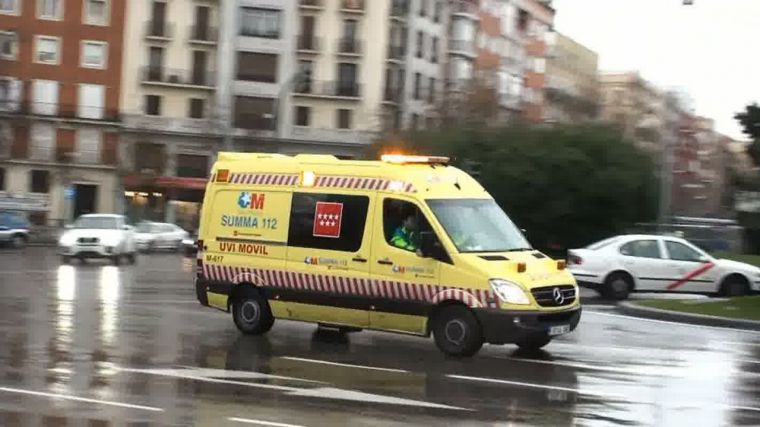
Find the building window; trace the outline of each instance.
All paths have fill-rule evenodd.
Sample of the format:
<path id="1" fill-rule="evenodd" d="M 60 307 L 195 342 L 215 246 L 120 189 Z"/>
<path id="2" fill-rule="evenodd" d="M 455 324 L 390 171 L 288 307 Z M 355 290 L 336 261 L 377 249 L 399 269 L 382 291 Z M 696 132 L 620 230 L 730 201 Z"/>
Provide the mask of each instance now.
<path id="1" fill-rule="evenodd" d="M 307 193 L 293 193 L 288 240 L 288 247 L 323 249 L 345 252 L 357 252 L 362 246 L 369 203 L 369 198 L 365 196 Z M 326 236 L 319 233 L 319 227 L 317 215 L 318 205 L 323 203 L 333 205 L 340 205 L 339 224 L 329 228 L 330 235 Z"/>
<path id="2" fill-rule="evenodd" d="M 84 23 L 90 25 L 109 25 L 109 4 L 108 0 L 86 0 L 85 2 Z"/>
<path id="3" fill-rule="evenodd" d="M 92 119 L 100 119 L 104 118 L 105 86 L 101 85 L 85 84 L 79 84 L 79 101 L 78 106 L 79 112 L 78 117 Z"/>
<path id="4" fill-rule="evenodd" d="M 37 16 L 39 19 L 54 20 L 59 20 L 63 19 L 63 4 L 64 0 L 38 0 L 38 10 Z"/>
<path id="5" fill-rule="evenodd" d="M 99 41 L 82 41 L 82 47 L 81 66 L 84 68 L 89 68 L 102 69 L 106 68 L 108 46 L 107 42 Z"/>
<path id="6" fill-rule="evenodd" d="M 165 167 L 167 152 L 165 144 L 158 144 L 143 142 L 137 142 L 134 147 L 135 171 L 142 173 L 146 173 L 163 174 Z"/>
<path id="7" fill-rule="evenodd" d="M 208 177 L 208 166 L 209 160 L 208 156 L 184 154 L 179 154 L 177 157 L 177 177 L 204 178 Z"/>
<path id="8" fill-rule="evenodd" d="M 56 37 L 40 36 L 35 36 L 36 51 L 35 60 L 39 63 L 57 65 L 60 59 L 60 38 Z"/>
<path id="9" fill-rule="evenodd" d="M 247 7 L 243 7 L 241 10 L 240 22 L 241 22 L 240 34 L 243 36 L 276 39 L 280 38 L 280 29 L 281 11 L 277 10 Z"/>
<path id="10" fill-rule="evenodd" d="M 429 117 L 426 117 L 425 122 L 426 129 L 430 130 L 435 128 L 435 118 L 431 116 L 427 116 Z"/>
<path id="11" fill-rule="evenodd" d="M 49 171 L 45 170 L 32 170 L 31 173 L 30 188 L 30 192 L 35 193 L 42 193 L 46 194 L 49 192 L 50 182 L 50 175 Z"/>
<path id="12" fill-rule="evenodd" d="M 418 31 L 417 33 L 416 48 L 416 57 L 419 58 L 423 58 L 424 48 L 424 34 L 422 31 Z"/>
<path id="13" fill-rule="evenodd" d="M 435 23 L 439 23 L 441 19 L 442 8 L 441 1 L 439 0 L 434 0 L 434 12 L 433 19 Z"/>
<path id="14" fill-rule="evenodd" d="M 420 9 L 419 10 L 419 16 L 421 17 L 425 17 L 426 15 L 427 4 L 427 0 L 419 0 Z"/>
<path id="15" fill-rule="evenodd" d="M 188 117 L 195 119 L 200 119 L 204 118 L 205 112 L 205 99 L 191 98 L 189 104 L 189 108 Z"/>
<path id="16" fill-rule="evenodd" d="M 421 87 L 421 81 L 422 77 L 420 73 L 415 73 L 414 80 L 414 91 L 413 96 L 415 100 L 419 100 L 420 99 Z"/>
<path id="17" fill-rule="evenodd" d="M 17 34 L 14 32 L 10 32 L 0 31 L 0 58 L 6 60 L 15 60 L 17 57 L 17 51 L 18 45 Z"/>
<path id="18" fill-rule="evenodd" d="M 101 130 L 94 128 L 90 128 L 82 127 L 77 132 L 77 147 L 78 161 L 82 163 L 93 164 L 100 162 L 100 157 L 102 141 L 102 134 Z"/>
<path id="19" fill-rule="evenodd" d="M 4 168 L 0 168 L 0 191 L 5 191 L 5 170 Z"/>
<path id="20" fill-rule="evenodd" d="M 271 98 L 249 97 L 245 96 L 237 96 L 235 99 L 234 126 L 238 128 L 256 130 L 272 130 L 274 123 L 274 100 Z"/>
<path id="21" fill-rule="evenodd" d="M 351 118 L 352 120 L 352 111 L 348 109 L 338 109 L 337 122 L 337 127 L 340 129 L 351 129 L 352 127 Z"/>
<path id="22" fill-rule="evenodd" d="M 270 83 L 277 83 L 278 55 L 270 54 L 246 52 L 238 52 L 238 61 L 237 80 L 252 81 Z"/>
<path id="23" fill-rule="evenodd" d="M 30 144 L 29 157 L 31 160 L 44 161 L 53 161 L 56 147 L 56 128 L 49 124 L 45 123 L 33 123 L 30 129 Z"/>
<path id="24" fill-rule="evenodd" d="M 155 95 L 145 95 L 145 114 L 148 115 L 158 116 L 161 115 L 161 100 L 162 102 L 161 96 Z"/>
<path id="25" fill-rule="evenodd" d="M 438 53 L 439 45 L 438 47 L 439 41 L 438 37 L 434 37 L 432 38 L 431 47 L 431 61 L 432 63 L 436 63 L 438 62 L 438 58 L 439 52 Z"/>
<path id="26" fill-rule="evenodd" d="M 338 63 L 338 83 L 336 95 L 341 96 L 346 96 L 355 97 L 359 95 L 359 88 L 356 80 L 357 70 L 357 64 L 353 63 Z"/>
<path id="27" fill-rule="evenodd" d="M 431 105 L 435 102 L 436 84 L 436 79 L 432 77 L 429 78 L 428 97 L 428 101 Z"/>
<path id="28" fill-rule="evenodd" d="M 412 130 L 417 130 L 419 126 L 419 115 L 415 113 L 411 115 L 411 119 L 410 128 Z"/>
<path id="29" fill-rule="evenodd" d="M 546 62 L 544 58 L 534 58 L 534 71 L 537 73 L 541 73 L 541 74 L 545 73 L 545 70 Z"/>
<path id="30" fill-rule="evenodd" d="M 10 14 L 14 15 L 18 14 L 18 10 L 19 0 L 0 0 L 0 14 Z"/>
<path id="31" fill-rule="evenodd" d="M 310 126 L 310 118 L 311 108 L 304 106 L 296 106 L 296 113 L 295 124 L 298 126 Z"/>
<path id="32" fill-rule="evenodd" d="M 32 90 L 33 106 L 32 110 L 34 114 L 45 115 L 53 115 L 57 114 L 58 108 L 59 82 L 55 81 L 41 80 L 34 80 L 32 86 Z"/>

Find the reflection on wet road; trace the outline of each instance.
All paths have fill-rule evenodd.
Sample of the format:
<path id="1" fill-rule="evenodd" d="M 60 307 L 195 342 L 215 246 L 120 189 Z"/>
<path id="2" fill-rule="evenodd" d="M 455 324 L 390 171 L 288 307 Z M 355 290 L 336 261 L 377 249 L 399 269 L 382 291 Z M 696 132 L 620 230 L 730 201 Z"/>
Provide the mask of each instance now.
<path id="1" fill-rule="evenodd" d="M 518 425 L 760 425 L 760 334 L 641 320 L 618 315 L 611 306 L 588 304 L 579 330 L 550 344 L 544 353 L 524 355 L 511 346 L 488 346 L 471 360 L 446 359 L 429 340 L 373 332 L 339 335 L 309 325 L 279 321 L 266 337 L 242 337 L 227 314 L 201 308 L 194 299 L 192 262 L 171 254 L 142 257 L 136 267 L 99 264 L 60 266 L 52 250 L 32 247 L 22 252 L 0 252 L 0 425 L 101 425 L 135 423 L 182 425 L 256 425 L 291 426 L 441 424 L 473 425 L 511 423 Z"/>

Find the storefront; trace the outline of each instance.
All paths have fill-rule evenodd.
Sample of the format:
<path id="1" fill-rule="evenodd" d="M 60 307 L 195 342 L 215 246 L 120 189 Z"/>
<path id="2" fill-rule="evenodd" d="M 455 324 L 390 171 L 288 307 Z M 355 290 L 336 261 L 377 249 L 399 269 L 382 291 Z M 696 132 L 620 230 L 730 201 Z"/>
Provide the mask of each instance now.
<path id="1" fill-rule="evenodd" d="M 123 177 L 127 209 L 126 214 L 134 223 L 145 220 L 174 223 L 189 231 L 193 231 L 197 229 L 207 178 L 173 177 L 160 176 L 158 177 L 135 175 Z"/>

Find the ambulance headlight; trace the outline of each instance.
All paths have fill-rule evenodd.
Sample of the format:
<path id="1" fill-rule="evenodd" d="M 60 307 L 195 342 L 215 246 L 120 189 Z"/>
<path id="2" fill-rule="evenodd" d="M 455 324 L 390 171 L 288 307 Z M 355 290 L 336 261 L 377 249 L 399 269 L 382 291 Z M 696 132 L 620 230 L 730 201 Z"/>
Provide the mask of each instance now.
<path id="1" fill-rule="evenodd" d="M 512 282 L 500 279 L 493 279 L 489 281 L 493 290 L 503 302 L 510 304 L 521 305 L 527 305 L 531 303 L 528 296 L 522 287 Z"/>

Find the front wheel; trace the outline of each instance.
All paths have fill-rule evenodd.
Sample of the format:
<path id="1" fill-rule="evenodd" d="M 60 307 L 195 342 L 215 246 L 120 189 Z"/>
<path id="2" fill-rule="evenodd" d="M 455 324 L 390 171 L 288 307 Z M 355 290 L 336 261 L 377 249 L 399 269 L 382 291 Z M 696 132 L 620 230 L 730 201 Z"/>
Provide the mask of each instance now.
<path id="1" fill-rule="evenodd" d="M 633 289 L 633 285 L 632 281 L 628 275 L 621 273 L 612 273 L 605 281 L 601 289 L 601 294 L 604 298 L 612 300 L 619 301 L 627 299 Z"/>
<path id="2" fill-rule="evenodd" d="M 722 292 L 723 296 L 731 298 L 734 297 L 740 297 L 748 295 L 750 293 L 750 289 L 747 283 L 743 280 L 739 278 L 734 277 L 730 277 L 726 279 L 722 286 Z"/>
<path id="3" fill-rule="evenodd" d="M 21 249 L 25 247 L 27 243 L 27 240 L 25 236 L 21 235 L 16 235 L 12 238 L 11 243 L 12 247 L 16 249 Z"/>
<path id="4" fill-rule="evenodd" d="M 474 314 L 466 307 L 458 305 L 445 307 L 433 318 L 433 333 L 436 344 L 443 353 L 450 356 L 465 357 L 470 357 L 477 353 L 483 345 L 484 341 L 481 327 Z"/>
<path id="5" fill-rule="evenodd" d="M 519 348 L 524 350 L 533 351 L 539 350 L 550 343 L 552 339 L 551 337 L 544 333 L 545 334 L 540 334 L 530 335 L 521 340 L 516 343 Z"/>
<path id="6" fill-rule="evenodd" d="M 135 253 L 131 253 L 127 255 L 127 260 L 130 265 L 132 265 L 136 264 L 137 258 Z"/>
<path id="7" fill-rule="evenodd" d="M 274 323 L 274 319 L 267 301 L 257 290 L 250 288 L 245 290 L 232 301 L 232 314 L 236 327 L 243 333 L 249 335 L 260 335 L 269 331 L 272 327 Z"/>

